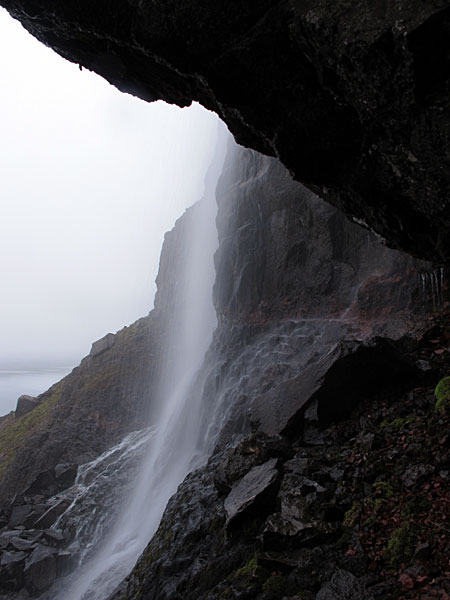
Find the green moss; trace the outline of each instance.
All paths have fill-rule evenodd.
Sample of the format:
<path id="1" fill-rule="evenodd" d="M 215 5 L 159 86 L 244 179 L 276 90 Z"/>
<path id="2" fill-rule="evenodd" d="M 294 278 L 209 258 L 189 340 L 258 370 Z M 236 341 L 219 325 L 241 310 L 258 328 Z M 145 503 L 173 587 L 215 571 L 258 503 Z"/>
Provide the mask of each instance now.
<path id="1" fill-rule="evenodd" d="M 251 576 L 254 574 L 255 570 L 257 567 L 257 562 L 256 557 L 253 557 L 247 564 L 240 568 L 235 572 L 235 577 L 244 577 Z"/>
<path id="2" fill-rule="evenodd" d="M 407 417 L 399 417 L 391 421 L 385 419 L 381 422 L 380 427 L 384 428 L 388 428 L 392 429 L 399 430 L 417 425 L 417 423 L 421 419 L 416 415 L 410 415 Z"/>
<path id="3" fill-rule="evenodd" d="M 448 376 L 439 381 L 436 387 L 435 391 L 436 403 L 435 407 L 437 411 L 443 414 L 446 413 L 450 413 L 450 376 Z"/>
<path id="4" fill-rule="evenodd" d="M 394 493 L 392 486 L 389 482 L 381 481 L 373 483 L 373 487 L 376 493 L 378 493 L 381 497 L 382 498 L 387 500 L 393 497 Z"/>
<path id="5" fill-rule="evenodd" d="M 235 571 L 232 576 L 233 580 L 253 578 L 257 579 L 261 582 L 265 581 L 269 575 L 269 572 L 264 568 L 258 565 L 256 553 L 246 564 Z"/>
<path id="6" fill-rule="evenodd" d="M 371 516 L 369 517 L 363 521 L 362 526 L 363 527 L 367 529 L 369 529 L 374 526 L 377 522 L 377 518 L 373 516 Z"/>
<path id="7" fill-rule="evenodd" d="M 408 563 L 413 555 L 418 533 L 418 526 L 409 522 L 405 522 L 398 528 L 394 530 L 383 553 L 386 559 L 391 566 L 396 568 L 400 566 L 401 563 Z"/>
<path id="8" fill-rule="evenodd" d="M 80 389 L 80 393 L 89 393 L 93 394 L 97 391 L 103 391 L 109 388 L 117 382 L 118 378 L 118 373 L 111 369 L 106 369 L 101 371 L 94 376 L 93 377 L 91 373 L 85 381 Z"/>
<path id="9" fill-rule="evenodd" d="M 24 444 L 25 440 L 43 427 L 49 421 L 53 408 L 58 402 L 60 398 L 62 389 L 62 384 L 56 384 L 43 396 L 41 401 L 37 407 L 28 413 L 18 418 L 12 413 L 10 418 L 2 423 L 0 431 L 0 480 L 4 475 L 9 465 L 14 459 L 17 452 Z"/>
<path id="10" fill-rule="evenodd" d="M 356 524 L 360 515 L 361 509 L 361 504 L 358 502 L 354 502 L 351 508 L 345 513 L 343 521 L 343 526 L 347 528 L 353 528 Z"/>

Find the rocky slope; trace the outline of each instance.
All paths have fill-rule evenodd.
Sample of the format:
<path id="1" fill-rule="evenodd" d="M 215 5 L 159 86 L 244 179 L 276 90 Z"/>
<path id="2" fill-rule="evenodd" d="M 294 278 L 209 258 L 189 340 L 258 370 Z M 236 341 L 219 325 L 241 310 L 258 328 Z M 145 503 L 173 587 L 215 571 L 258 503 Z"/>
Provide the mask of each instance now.
<path id="1" fill-rule="evenodd" d="M 279 158 L 300 180 L 346 212 L 364 221 L 394 245 L 441 265 L 448 264 L 450 254 L 449 179 L 449 47 L 450 7 L 447 0 L 398 0 L 394 2 L 366 2 L 359 0 L 296 0 L 235 2 L 194 0 L 184 2 L 115 0 L 111 1 L 4 0 L 0 3 L 34 35 L 68 59 L 97 72 L 119 88 L 149 101 L 160 99 L 183 106 L 196 100 L 219 114 L 240 143 Z"/>
<path id="2" fill-rule="evenodd" d="M 374 410 L 374 420 L 361 434 L 368 439 L 381 413 L 384 419 L 402 418 L 403 393 L 426 384 L 438 375 L 419 354 L 422 348 L 404 335 L 419 335 L 428 311 L 445 306 L 443 280 L 428 264 L 386 248 L 376 236 L 358 226 L 294 181 L 279 162 L 231 144 L 217 191 L 219 244 L 214 295 L 219 324 L 198 381 L 203 405 L 199 446 L 216 452 L 206 467 L 188 477 L 171 501 L 158 532 L 118 598 L 177 598 L 180 593 L 207 598 L 282 598 L 294 589 L 312 597 L 334 572 L 320 571 L 312 581 L 284 576 L 289 571 L 307 572 L 313 564 L 296 551 L 304 547 L 330 561 L 330 568 L 344 570 L 345 583 L 361 592 L 365 584 L 375 586 L 377 580 L 359 581 L 362 571 L 344 567 L 334 542 L 344 533 L 345 512 L 356 503 L 365 510 L 361 494 L 377 493 L 342 481 L 351 447 L 356 453 L 355 430 L 361 407 L 389 396 L 398 408 Z M 1 567 L 4 593 L 38 595 L 73 568 L 89 538 L 74 539 L 73 521 L 62 516 L 79 490 L 84 474 L 73 489 L 76 465 L 93 459 L 128 432 L 148 422 L 144 414 L 162 363 L 177 353 L 163 344 L 180 325 L 178 285 L 185 266 L 185 234 L 188 220 L 195 217 L 195 207 L 187 212 L 166 239 L 162 254 L 154 312 L 131 327 L 97 342 L 80 367 L 47 393 L 33 411 L 13 421 L 13 415 L 1 424 L 8 465 L 3 478 L 4 500 L 21 491 L 3 510 L 2 555 Z M 110 486 L 101 488 L 80 511 L 87 524 L 94 506 L 115 506 L 116 491 L 126 490 L 135 461 L 133 454 L 120 464 L 101 459 L 83 467 L 83 473 L 104 465 Z M 279 558 L 259 559 L 259 551 L 276 552 L 287 544 L 289 551 Z M 340 439 L 338 423 L 350 419 L 351 424 Z M 261 580 L 253 576 L 255 567 L 267 569 Z M 367 484 L 386 480 L 379 470 Z M 406 469 L 417 464 L 414 456 L 400 465 Z M 377 460 L 368 441 L 367 461 Z M 448 352 L 438 347 L 437 360 Z M 435 461 L 431 454 L 419 464 Z M 22 430 L 15 445 L 7 445 Z M 315 471 L 324 471 L 325 476 L 315 478 Z"/>
<path id="3" fill-rule="evenodd" d="M 21 494 L 32 488 L 30 493 L 51 495 L 60 488 L 55 479 L 54 467 L 67 463 L 77 465 L 92 460 L 131 431 L 141 428 L 151 421 L 152 398 L 156 391 L 157 376 L 167 352 L 166 343 L 170 328 L 178 326 L 175 316 L 179 311 L 176 289 L 180 273 L 184 267 L 183 261 L 177 258 L 184 255 L 186 225 L 193 216 L 193 208 L 177 221 L 175 229 L 167 234 L 162 252 L 155 308 L 150 314 L 115 334 L 109 334 L 93 344 L 91 352 L 68 376 L 38 397 L 36 406 L 32 411 L 22 415 L 11 413 L 0 420 L 0 505 L 7 503 L 17 493 Z M 36 478 L 42 479 L 41 483 L 36 483 Z"/>
<path id="4" fill-rule="evenodd" d="M 427 361 L 427 375 L 409 374 L 392 384 L 383 381 L 359 390 L 357 403 L 349 413 L 336 415 L 331 423 L 321 421 L 316 401 L 311 405 L 302 423 L 287 436 L 253 434 L 215 453 L 205 467 L 188 476 L 168 505 L 160 527 L 132 573 L 110 600 L 176 600 L 180 599 L 301 600 L 447 599 L 450 595 L 449 538 L 450 491 L 449 482 L 450 459 L 449 414 L 435 409 L 434 382 L 449 372 L 450 315 L 446 314 L 415 345 L 399 345 L 411 364 Z M 334 397 L 337 390 L 329 389 L 323 393 Z"/>
<path id="5" fill-rule="evenodd" d="M 208 361 L 218 363 L 206 380 L 205 403 L 226 396 L 217 446 L 207 465 L 188 476 L 169 503 L 159 529 L 131 574 L 111 599 L 175 600 L 179 598 L 268 600 L 299 599 L 447 598 L 449 592 L 447 515 L 450 507 L 448 428 L 448 415 L 436 413 L 433 393 L 436 382 L 449 371 L 449 314 L 423 325 L 424 312 L 445 307 L 443 288 L 435 302 L 422 284 L 426 265 L 390 250 L 292 180 L 277 162 L 240 149 L 225 165 L 227 186 L 218 186 L 220 248 L 216 255 L 217 280 L 214 294 L 220 322 Z M 212 407 L 205 419 L 211 423 L 215 411 Z M 419 324 L 428 331 L 418 335 Z"/>
<path id="6" fill-rule="evenodd" d="M 1 489 L 0 496 L 2 504 L 16 493 L 24 491 L 41 471 L 49 470 L 49 479 L 53 478 L 50 472 L 58 463 L 81 463 L 90 460 L 127 432 L 137 427 L 145 409 L 143 398 L 150 386 L 151 374 L 146 356 L 155 350 L 156 342 L 150 334 L 150 320 L 146 318 L 123 330 L 114 336 L 110 334 L 107 344 L 100 341 L 94 344 L 90 355 L 63 380 L 38 397 L 38 406 L 22 417 L 11 413 L 0 422 Z"/>

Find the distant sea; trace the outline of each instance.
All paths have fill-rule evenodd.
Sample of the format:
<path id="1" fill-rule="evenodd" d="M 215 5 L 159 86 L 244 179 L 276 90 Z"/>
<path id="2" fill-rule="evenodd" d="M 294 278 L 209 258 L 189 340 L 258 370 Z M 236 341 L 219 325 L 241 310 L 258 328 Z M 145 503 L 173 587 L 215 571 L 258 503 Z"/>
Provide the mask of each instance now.
<path id="1" fill-rule="evenodd" d="M 0 417 L 16 409 L 17 400 L 20 395 L 25 394 L 36 396 L 45 391 L 55 383 L 59 381 L 71 371 L 73 367 L 57 367 L 59 368 L 32 370 L 0 370 Z"/>

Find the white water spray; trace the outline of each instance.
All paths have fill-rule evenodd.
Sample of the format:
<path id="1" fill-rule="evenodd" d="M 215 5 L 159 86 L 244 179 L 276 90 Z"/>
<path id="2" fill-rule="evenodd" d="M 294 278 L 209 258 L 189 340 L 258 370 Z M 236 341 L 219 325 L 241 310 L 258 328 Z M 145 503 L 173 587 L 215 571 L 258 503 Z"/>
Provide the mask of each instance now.
<path id="1" fill-rule="evenodd" d="M 206 458 L 197 447 L 201 418 L 201 394 L 192 392 L 197 373 L 202 364 L 216 325 L 216 318 L 212 300 L 212 289 L 215 275 L 213 257 L 218 241 L 214 222 L 217 209 L 214 192 L 225 154 L 225 136 L 220 132 L 219 148 L 208 176 L 205 197 L 200 203 L 188 209 L 185 256 L 179 258 L 186 266 L 184 271 L 176 274 L 177 307 L 181 306 L 182 314 L 175 314 L 176 321 L 168 326 L 169 334 L 167 349 L 161 371 L 158 397 L 153 400 L 153 433 L 147 440 L 145 458 L 119 519 L 103 539 L 98 550 L 62 584 L 56 596 L 57 600 L 105 600 L 129 572 L 156 530 L 168 500 L 191 469 Z"/>

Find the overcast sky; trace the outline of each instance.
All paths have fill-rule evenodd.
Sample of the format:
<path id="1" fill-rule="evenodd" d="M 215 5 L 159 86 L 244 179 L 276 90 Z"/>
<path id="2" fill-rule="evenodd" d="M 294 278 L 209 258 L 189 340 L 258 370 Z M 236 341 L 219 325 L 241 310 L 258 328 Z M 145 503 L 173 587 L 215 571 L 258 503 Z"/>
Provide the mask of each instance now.
<path id="1" fill-rule="evenodd" d="M 101 78 L 66 61 L 31 37 L 4 9 L 0 9 L 0 287 L 0 369 L 37 364 L 52 365 L 76 365 L 89 350 L 91 342 L 147 314 L 153 303 L 154 285 L 163 236 L 186 207 L 201 197 L 204 178 L 217 136 L 218 118 L 197 105 L 183 110 L 160 102 L 149 104 L 119 92 Z"/>

